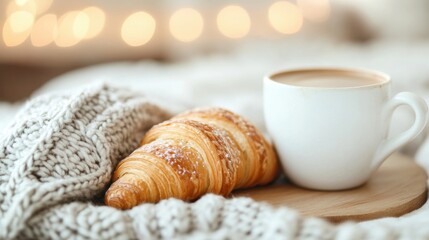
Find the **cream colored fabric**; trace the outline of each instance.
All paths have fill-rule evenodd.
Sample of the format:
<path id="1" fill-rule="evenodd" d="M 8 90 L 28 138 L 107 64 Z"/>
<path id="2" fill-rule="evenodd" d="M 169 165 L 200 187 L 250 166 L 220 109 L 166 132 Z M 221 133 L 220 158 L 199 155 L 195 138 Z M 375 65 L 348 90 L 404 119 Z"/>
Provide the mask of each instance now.
<path id="1" fill-rule="evenodd" d="M 0 144 L 0 239 L 17 237 L 24 229 L 32 229 L 28 222 L 41 211 L 55 207 L 59 213 L 66 210 L 59 205 L 66 202 L 88 201 L 101 194 L 109 182 L 114 168 L 118 161 L 127 155 L 137 146 L 145 131 L 153 125 L 167 118 L 168 114 L 142 97 L 131 94 L 126 90 L 114 89 L 104 86 L 94 86 L 77 93 L 61 95 L 48 95 L 37 98 L 27 104 L 16 117 L 14 124 L 1 135 Z M 64 227 L 68 226 L 68 221 L 78 220 L 73 213 L 67 214 L 63 212 L 55 222 L 50 218 L 45 218 L 37 224 L 46 223 L 48 228 L 62 223 Z M 38 231 L 44 228 L 34 228 L 31 236 L 39 236 Z M 51 231 L 48 236 L 56 238 L 55 232 Z"/>

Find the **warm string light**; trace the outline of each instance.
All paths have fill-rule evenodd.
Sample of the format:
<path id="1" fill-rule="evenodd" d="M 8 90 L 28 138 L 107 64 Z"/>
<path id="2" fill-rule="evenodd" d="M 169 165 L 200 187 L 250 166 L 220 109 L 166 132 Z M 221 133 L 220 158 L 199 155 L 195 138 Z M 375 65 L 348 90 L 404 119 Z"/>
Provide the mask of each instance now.
<path id="1" fill-rule="evenodd" d="M 34 22 L 34 15 L 26 11 L 18 11 L 13 13 L 9 16 L 9 23 L 12 30 L 12 31 L 17 33 L 26 31 L 32 27 Z"/>
<path id="2" fill-rule="evenodd" d="M 170 31 L 173 37 L 182 42 L 191 42 L 199 38 L 202 33 L 204 27 L 204 23 L 202 15 L 196 10 L 191 8 L 182 8 L 173 13 L 170 19 L 169 24 Z"/>
<path id="3" fill-rule="evenodd" d="M 7 6 L 6 11 L 6 21 L 3 27 L 3 40 L 7 46 L 17 46 L 23 43 L 30 35 L 32 45 L 36 47 L 47 46 L 53 42 L 60 47 L 71 47 L 86 39 L 92 39 L 101 33 L 105 25 L 106 15 L 104 11 L 97 7 L 88 7 L 80 11 L 72 11 L 68 12 L 57 19 L 57 15 L 51 14 L 41 15 L 53 5 L 53 0 L 11 0 Z M 328 20 L 330 13 L 330 0 L 297 0 L 297 4 L 285 0 L 275 2 L 268 7 L 268 20 L 273 29 L 284 34 L 294 34 L 302 28 L 304 18 L 313 22 L 322 22 Z M 180 8 L 171 15 L 168 24 L 171 35 L 177 40 L 183 42 L 193 42 L 201 36 L 204 29 L 204 19 L 200 12 L 192 8 Z M 154 17 L 148 13 L 141 11 L 132 14 L 125 19 L 121 28 L 121 38 L 128 46 L 142 46 L 149 42 L 155 34 L 157 25 Z M 249 14 L 244 7 L 236 5 L 231 5 L 223 8 L 217 13 L 216 22 L 219 32 L 226 37 L 234 39 L 242 38 L 249 34 L 252 22 Z"/>
<path id="4" fill-rule="evenodd" d="M 106 19 L 104 11 L 99 8 L 92 6 L 94 7 L 90 7 L 83 9 L 85 10 L 81 11 L 89 17 L 89 28 L 85 37 L 85 39 L 91 39 L 95 37 L 99 34 L 100 34 L 104 27 L 105 23 L 105 19 Z"/>
<path id="5" fill-rule="evenodd" d="M 56 38 L 58 34 L 58 31 L 57 16 L 53 14 L 46 14 L 39 18 L 35 24 L 34 25 L 31 34 L 31 41 L 33 46 L 37 47 L 41 47 L 46 46 L 52 43 Z"/>
<path id="6" fill-rule="evenodd" d="M 250 17 L 247 11 L 243 8 L 239 6 L 231 5 L 233 6 L 228 6 L 224 8 L 218 13 L 217 18 L 217 25 L 220 32 L 225 36 L 229 38 L 241 38 L 247 35 L 249 31 L 251 26 L 251 22 Z"/>
<path id="7" fill-rule="evenodd" d="M 70 47 L 78 44 L 81 40 L 93 38 L 99 34 L 103 30 L 105 22 L 105 13 L 100 9 L 96 7 L 88 7 L 81 11 L 72 11 L 65 14 L 60 18 L 58 25 L 58 34 L 55 39 L 56 45 L 60 47 Z"/>
<path id="8" fill-rule="evenodd" d="M 156 22 L 154 18 L 148 13 L 141 11 L 130 15 L 124 22 L 121 29 L 121 34 L 123 41 L 130 46 L 134 46 L 134 47 L 143 45 L 150 41 L 153 36 L 155 32 L 156 26 Z"/>
<path id="9" fill-rule="evenodd" d="M 38 14 L 42 14 L 48 10 L 51 6 L 53 2 L 53 0 L 33 0 L 36 6 L 36 13 Z M 26 0 L 28 1 L 30 0 Z"/>
<path id="10" fill-rule="evenodd" d="M 21 44 L 27 39 L 30 34 L 31 30 L 31 28 L 25 28 L 20 24 L 16 24 L 12 23 L 14 18 L 9 17 L 6 21 L 3 27 L 2 36 L 3 34 L 3 40 L 6 46 L 11 47 L 17 46 Z"/>
<path id="11" fill-rule="evenodd" d="M 51 6 L 53 2 L 53 0 L 18 0 L 14 1 L 10 1 L 6 9 L 6 15 L 8 16 L 12 13 L 19 10 L 23 11 L 27 11 L 33 13 L 34 15 L 38 15 L 42 14 L 48 10 Z"/>
<path id="12" fill-rule="evenodd" d="M 16 5 L 20 6 L 25 5 L 28 0 L 15 0 Z"/>
<path id="13" fill-rule="evenodd" d="M 37 14 L 37 10 L 36 3 L 34 0 L 29 0 L 25 1 L 10 1 L 6 8 L 6 16 L 8 17 L 12 14 L 17 11 L 25 11 L 35 15 Z"/>
<path id="14" fill-rule="evenodd" d="M 6 45 L 10 47 L 17 46 L 21 44 L 26 40 L 30 33 L 32 27 L 34 23 L 34 16 L 31 12 L 20 10 L 11 13 L 4 24 L 2 34 L 3 32 L 3 40 Z"/>
<path id="15" fill-rule="evenodd" d="M 41 15 L 35 23 L 36 16 L 48 10 L 52 4 L 54 0 L 16 0 L 9 3 L 6 12 L 8 17 L 3 28 L 3 40 L 7 46 L 17 46 L 23 43 L 30 35 L 32 45 L 36 47 L 41 47 L 49 45 L 53 42 L 60 47 L 69 47 L 77 44 L 84 39 L 90 39 L 96 37 L 103 30 L 105 22 L 105 15 L 104 11 L 96 7 L 88 7 L 81 11 L 72 11 L 65 14 L 58 20 L 56 16 L 52 14 Z"/>
<path id="16" fill-rule="evenodd" d="M 269 7 L 268 14 L 269 21 L 273 28 L 277 31 L 284 34 L 293 34 L 299 31 L 303 24 L 303 18 L 301 10 L 294 4 L 290 2 L 286 1 L 279 1 L 274 3 Z"/>
<path id="17" fill-rule="evenodd" d="M 89 25 L 89 19 L 87 15 L 80 11 L 70 11 L 65 14 L 59 19 L 58 30 L 58 34 L 55 40 L 55 44 L 60 47 L 70 47 L 75 45 L 81 41 L 85 36 L 86 32 L 88 31 Z"/>

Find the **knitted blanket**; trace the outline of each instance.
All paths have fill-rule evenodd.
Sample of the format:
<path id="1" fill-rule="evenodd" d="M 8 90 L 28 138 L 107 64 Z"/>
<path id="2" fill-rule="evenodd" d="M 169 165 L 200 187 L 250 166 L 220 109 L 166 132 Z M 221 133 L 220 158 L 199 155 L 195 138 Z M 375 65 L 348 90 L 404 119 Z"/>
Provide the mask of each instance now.
<path id="1" fill-rule="evenodd" d="M 258 203 L 247 198 L 236 198 L 228 199 L 210 194 L 193 203 L 188 203 L 175 199 L 164 200 L 157 204 L 143 204 L 127 211 L 123 211 L 104 206 L 101 199 L 110 181 L 113 170 L 117 163 L 136 148 L 145 131 L 153 125 L 168 118 L 167 112 L 152 104 L 145 98 L 125 90 L 112 88 L 105 86 L 95 86 L 80 92 L 61 95 L 48 95 L 37 98 L 28 103 L 17 116 L 14 123 L 0 139 L 0 239 L 202 239 L 404 239 L 429 239 L 429 216 L 425 211 L 409 217 L 384 219 L 384 221 L 375 221 L 334 225 L 318 218 L 305 218 L 289 208 L 275 209 L 263 203 Z"/>

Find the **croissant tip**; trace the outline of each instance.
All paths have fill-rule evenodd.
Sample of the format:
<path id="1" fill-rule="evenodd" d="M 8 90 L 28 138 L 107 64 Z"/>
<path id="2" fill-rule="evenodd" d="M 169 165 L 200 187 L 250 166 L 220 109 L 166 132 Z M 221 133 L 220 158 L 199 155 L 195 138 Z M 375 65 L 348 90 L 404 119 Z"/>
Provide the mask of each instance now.
<path id="1" fill-rule="evenodd" d="M 104 200 L 105 204 L 108 206 L 123 210 L 130 209 L 136 205 L 138 205 L 132 201 L 133 197 L 132 195 L 135 194 L 131 191 L 128 191 L 128 189 L 126 189 L 111 187 L 106 193 Z"/>

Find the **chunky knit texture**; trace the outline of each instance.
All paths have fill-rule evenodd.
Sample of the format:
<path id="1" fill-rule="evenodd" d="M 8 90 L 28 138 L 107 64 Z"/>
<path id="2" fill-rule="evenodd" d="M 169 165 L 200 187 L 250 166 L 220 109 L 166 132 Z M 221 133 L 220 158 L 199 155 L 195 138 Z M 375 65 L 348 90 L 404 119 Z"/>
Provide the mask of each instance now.
<path id="1" fill-rule="evenodd" d="M 339 225 L 333 225 L 321 219 L 303 217 L 288 208 L 275 209 L 263 203 L 258 203 L 247 198 L 236 198 L 228 199 L 210 194 L 193 203 L 188 203 L 175 199 L 164 200 L 157 204 L 143 204 L 127 211 L 123 211 L 104 206 L 100 200 L 111 178 L 112 172 L 118 161 L 127 155 L 136 147 L 145 131 L 153 125 L 169 117 L 167 113 L 138 95 L 131 94 L 124 90 L 114 89 L 104 86 L 97 86 L 75 94 L 46 96 L 35 99 L 26 105 L 17 117 L 14 124 L 0 141 L 0 239 L 164 239 L 360 239 L 429 239 L 429 217 L 423 212 L 414 216 L 411 222 L 405 218 L 359 223 L 347 223 Z"/>
<path id="2" fill-rule="evenodd" d="M 142 98 L 129 93 L 125 90 L 111 89 L 105 86 L 95 86 L 82 92 L 66 95 L 49 95 L 35 99 L 26 105 L 18 115 L 14 124 L 0 141 L 0 238 L 10 238 L 14 237 L 27 227 L 27 221 L 40 211 L 71 201 L 88 201 L 100 194 L 109 182 L 114 168 L 118 161 L 136 148 L 145 131 L 153 125 L 167 118 L 168 114 Z M 52 225 L 47 218 L 42 222 Z M 67 208 L 59 208 L 59 213 Z"/>

